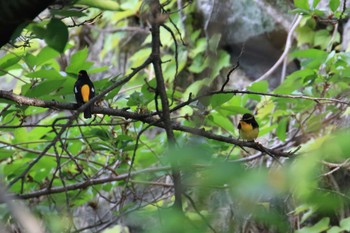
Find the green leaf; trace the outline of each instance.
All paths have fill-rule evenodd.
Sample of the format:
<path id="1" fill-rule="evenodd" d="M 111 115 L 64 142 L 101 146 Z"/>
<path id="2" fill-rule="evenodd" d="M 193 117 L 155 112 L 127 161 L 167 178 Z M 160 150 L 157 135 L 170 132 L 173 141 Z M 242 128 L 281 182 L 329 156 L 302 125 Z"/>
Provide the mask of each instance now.
<path id="1" fill-rule="evenodd" d="M 67 27 L 61 20 L 54 18 L 53 17 L 47 26 L 47 31 L 44 38 L 47 44 L 54 49 L 59 52 L 62 53 L 64 52 L 64 49 L 68 41 L 68 31 Z"/>
<path id="2" fill-rule="evenodd" d="M 116 149 L 111 145 L 111 143 L 110 142 L 100 141 L 98 142 L 96 142 L 90 143 L 91 148 L 95 151 L 95 150 L 98 151 L 112 151 Z"/>
<path id="3" fill-rule="evenodd" d="M 330 9 L 334 12 L 337 11 L 338 8 L 340 4 L 340 0 L 331 0 L 329 1 L 329 5 Z"/>
<path id="4" fill-rule="evenodd" d="M 90 74 L 103 72 L 109 70 L 109 67 L 107 66 L 100 66 L 102 67 L 98 67 L 89 69 L 89 72 Z M 117 77 L 120 75 L 116 76 Z"/>
<path id="5" fill-rule="evenodd" d="M 62 86 L 64 85 L 65 81 L 65 79 L 52 79 L 50 80 L 46 80 L 41 82 L 36 86 L 32 88 L 30 88 L 26 94 L 26 96 L 31 97 L 40 97 L 43 99 L 47 99 L 49 100 L 53 98 L 45 95 L 48 95 L 56 91 Z"/>
<path id="6" fill-rule="evenodd" d="M 340 221 L 340 226 L 342 229 L 342 230 L 346 231 L 350 231 L 350 217 L 346 218 L 345 218 Z"/>
<path id="7" fill-rule="evenodd" d="M 259 132 L 259 137 L 260 137 L 266 134 L 271 132 L 279 126 L 276 124 L 274 124 L 270 126 L 265 126 L 261 127 L 260 125 Z"/>
<path id="8" fill-rule="evenodd" d="M 217 57 L 214 64 L 212 65 L 215 67 L 210 67 L 211 69 L 210 80 L 212 80 L 217 77 L 220 73 L 220 72 L 223 68 L 231 66 L 230 65 L 230 56 L 226 51 L 220 50 L 219 51 Z M 209 59 L 209 61 L 212 61 L 212 59 Z M 211 63 L 209 62 L 209 64 L 213 64 Z"/>
<path id="9" fill-rule="evenodd" d="M 193 82 L 186 90 L 183 96 L 188 97 L 191 92 L 192 94 L 192 96 L 196 96 L 198 93 L 202 88 L 210 83 L 210 79 L 209 81 L 208 78 L 205 78 L 205 79 Z"/>
<path id="10" fill-rule="evenodd" d="M 37 58 L 33 55 L 30 53 L 28 53 L 24 58 L 24 60 L 28 66 L 29 67 L 32 69 L 34 69 L 35 65 L 36 67 L 37 62 Z"/>
<path id="11" fill-rule="evenodd" d="M 252 86 L 247 87 L 247 90 L 254 92 L 264 92 L 264 93 L 268 92 L 268 82 L 265 80 L 257 82 L 256 82 L 251 85 Z M 251 94 L 253 95 L 248 95 L 250 99 L 253 99 L 259 101 L 261 100 L 261 96 Z"/>
<path id="12" fill-rule="evenodd" d="M 330 220 L 327 216 L 326 218 L 322 218 L 319 222 L 312 226 L 308 227 L 304 227 L 301 229 L 294 232 L 296 233 L 319 233 L 323 232 L 329 228 L 329 224 Z"/>
<path id="13" fill-rule="evenodd" d="M 65 77 L 67 78 L 64 78 L 64 85 L 61 85 L 59 89 L 58 87 L 56 94 L 57 96 L 61 96 L 68 101 L 72 101 L 75 102 L 75 99 L 73 91 L 74 84 L 76 81 L 77 80 L 69 77 Z M 71 99 L 70 97 L 71 95 Z"/>
<path id="14" fill-rule="evenodd" d="M 116 139 L 116 145 L 119 149 L 123 149 L 126 150 L 129 143 L 134 141 L 134 138 L 130 137 L 132 136 L 121 134 L 123 135 L 119 135 Z M 127 148 L 131 149 L 130 146 Z"/>
<path id="15" fill-rule="evenodd" d="M 325 30 L 318 30 L 315 34 L 314 40 L 314 44 L 315 46 L 319 46 L 323 49 L 327 48 L 327 47 L 329 43 L 330 36 L 330 32 L 328 30 L 324 29 Z"/>
<path id="16" fill-rule="evenodd" d="M 268 82 L 265 80 L 257 82 L 256 82 L 252 84 L 252 85 L 247 88 L 248 90 L 256 92 L 267 92 L 268 90 Z"/>
<path id="17" fill-rule="evenodd" d="M 238 106 L 221 106 L 219 110 L 221 111 L 223 110 L 233 114 L 243 114 L 249 112 L 250 112 L 250 110 L 246 108 Z"/>
<path id="18" fill-rule="evenodd" d="M 80 4 L 92 7 L 98 8 L 102 10 L 108 10 L 115 11 L 120 10 L 119 4 L 115 1 L 109 0 L 79 0 L 75 3 L 78 4 Z"/>
<path id="19" fill-rule="evenodd" d="M 221 128 L 226 130 L 230 132 L 233 132 L 235 128 L 231 120 L 230 120 L 226 117 L 225 117 L 221 114 L 215 111 L 214 111 L 208 116 L 211 116 L 206 119 L 208 119 L 213 123 L 210 123 L 214 126 L 220 126 Z"/>
<path id="20" fill-rule="evenodd" d="M 309 5 L 308 0 L 294 0 L 294 4 L 296 8 L 300 8 L 306 10 L 310 10 L 310 6 Z"/>
<path id="21" fill-rule="evenodd" d="M 148 104 L 150 101 L 154 100 L 155 92 L 157 84 L 157 82 L 155 78 L 153 78 L 143 85 L 141 88 L 142 95 L 144 99 L 143 102 L 144 105 Z"/>
<path id="22" fill-rule="evenodd" d="M 136 7 L 134 6 L 135 7 L 126 10 L 124 9 L 123 11 L 119 11 L 118 14 L 114 14 L 112 18 L 111 19 L 111 20 L 116 21 L 120 21 L 120 20 L 129 18 L 129 17 L 134 15 L 138 13 L 135 12 L 135 9 L 137 12 L 138 8 L 136 5 Z"/>
<path id="23" fill-rule="evenodd" d="M 221 33 L 219 34 L 220 33 L 215 33 L 209 40 L 208 44 L 210 51 L 218 52 L 216 51 L 218 51 L 218 47 L 221 39 Z"/>
<path id="24" fill-rule="evenodd" d="M 329 233 L 340 233 L 344 232 L 340 227 L 336 226 L 335 226 L 331 228 L 326 232 Z"/>
<path id="25" fill-rule="evenodd" d="M 219 94 L 217 95 L 213 95 L 215 96 L 211 97 L 210 101 L 212 108 L 214 108 L 218 107 L 227 102 L 232 98 L 235 96 L 232 94 Z"/>
<path id="26" fill-rule="evenodd" d="M 87 70 L 94 64 L 91 62 L 87 62 L 86 60 L 88 56 L 88 48 L 83 48 L 85 49 L 80 50 L 72 55 L 71 59 L 70 60 L 70 64 L 66 67 L 66 71 L 67 73 L 71 73 L 75 75 L 81 70 Z"/>
<path id="27" fill-rule="evenodd" d="M 104 98 L 106 100 L 112 99 L 118 94 L 122 87 L 123 86 L 120 86 L 116 88 L 111 91 L 107 94 L 106 95 Z"/>
<path id="28" fill-rule="evenodd" d="M 325 57 L 325 59 L 328 55 L 328 53 L 326 51 L 318 49 L 307 49 L 303 50 L 298 50 L 292 53 L 291 55 L 296 58 L 310 58 L 317 59 L 315 58 Z"/>
<path id="29" fill-rule="evenodd" d="M 128 99 L 127 105 L 131 107 L 132 106 L 138 106 L 143 104 L 143 100 L 144 100 L 142 93 L 138 92 L 136 92 L 136 91 L 132 93 Z"/>
<path id="30" fill-rule="evenodd" d="M 144 63 L 145 60 L 149 57 L 151 53 L 151 49 L 149 48 L 142 48 L 144 49 L 140 49 L 132 55 L 129 59 L 132 65 L 132 67 L 135 67 L 139 66 Z"/>
<path id="31" fill-rule="evenodd" d="M 31 73 L 26 74 L 27 77 L 32 78 L 36 78 L 53 79 L 61 79 L 63 78 L 61 74 L 57 71 L 52 69 L 48 70 L 46 70 L 42 69 Z"/>
<path id="32" fill-rule="evenodd" d="M 127 1 L 120 1 L 121 3 L 120 2 L 120 7 L 124 10 L 129 10 L 131 9 L 135 11 L 135 9 L 138 11 L 142 3 L 138 0 L 129 0 Z"/>
<path id="33" fill-rule="evenodd" d="M 208 59 L 205 58 L 201 56 L 196 56 L 192 63 L 188 68 L 189 71 L 193 73 L 199 73 L 203 72 L 207 67 L 208 69 Z"/>
<path id="34" fill-rule="evenodd" d="M 60 54 L 55 50 L 50 47 L 46 47 L 42 49 L 36 57 L 36 66 L 42 65 L 44 63 L 51 59 L 58 57 Z"/>
<path id="35" fill-rule="evenodd" d="M 282 141 L 285 141 L 287 136 L 286 130 L 287 132 L 287 127 L 288 119 L 286 118 L 284 118 L 278 122 L 278 125 L 276 130 L 276 134 L 278 138 Z"/>
<path id="36" fill-rule="evenodd" d="M 144 149 L 137 150 L 137 153 L 135 159 L 135 164 L 139 164 L 143 166 L 150 166 L 157 162 L 158 162 L 158 158 L 155 155 L 153 151 L 152 150 L 156 147 L 149 147 L 152 149 L 146 148 L 142 148 Z"/>
<path id="37" fill-rule="evenodd" d="M 29 106 L 25 107 L 24 115 L 27 116 L 39 114 L 47 112 L 47 109 L 43 108 L 39 108 L 34 106 Z M 51 100 L 54 98 L 48 98 Z M 33 139 L 35 138 L 31 137 L 29 138 Z M 28 137 L 30 136 L 27 133 Z M 42 98 L 43 100 L 46 98 Z M 42 135 L 45 136 L 47 135 Z"/>
<path id="38" fill-rule="evenodd" d="M 320 1 L 321 0 L 313 0 L 313 6 L 312 4 L 313 8 L 316 8 Z"/>
<path id="39" fill-rule="evenodd" d="M 29 20 L 26 20 L 26 21 L 18 25 L 15 30 L 12 34 L 10 38 L 10 42 L 14 44 L 16 43 L 16 39 L 21 36 L 21 34 L 26 27 L 28 26 Z"/>
<path id="40" fill-rule="evenodd" d="M 299 47 L 300 47 L 305 44 L 312 44 L 314 42 L 314 38 L 315 32 L 311 29 L 307 27 L 301 27 L 303 28 L 299 28 L 295 31 L 297 32 L 297 37 L 298 41 L 297 42 Z"/>
<path id="41" fill-rule="evenodd" d="M 31 174 L 36 181 L 40 182 L 44 180 L 48 177 L 51 172 L 51 169 L 56 166 L 56 159 L 51 157 L 44 157 L 37 162 L 36 166 L 40 168 L 41 169 L 38 169 L 32 170 Z M 35 156 L 37 155 L 33 155 L 33 158 L 37 157 Z"/>
<path id="42" fill-rule="evenodd" d="M 198 38 L 200 39 L 196 40 L 195 48 L 191 49 L 189 53 L 189 57 L 193 59 L 194 58 L 199 54 L 204 52 L 207 48 L 207 40 L 204 38 Z"/>
<path id="43" fill-rule="evenodd" d="M 106 130 L 101 128 L 102 129 L 98 129 L 94 128 L 95 129 L 91 129 L 88 134 L 92 136 L 98 137 L 99 138 L 103 141 L 107 141 L 111 139 L 112 137 L 110 133 Z"/>
<path id="44" fill-rule="evenodd" d="M 279 94 L 289 94 L 298 89 L 304 86 L 304 79 L 308 77 L 313 77 L 316 75 L 314 71 L 310 69 L 302 69 L 304 70 L 300 70 L 296 71 L 287 77 L 285 81 L 279 86 L 274 90 L 274 93 Z"/>
<path id="45" fill-rule="evenodd" d="M 5 159 L 10 158 L 14 153 L 14 151 L 13 150 L 9 150 L 0 148 L 0 161 L 4 160 Z"/>
<path id="46" fill-rule="evenodd" d="M 89 202 L 89 200 L 93 199 L 94 196 L 93 195 L 91 192 L 82 192 L 84 193 L 80 193 L 79 196 L 77 196 L 74 200 L 74 205 L 77 206 L 83 205 Z"/>
<path id="47" fill-rule="evenodd" d="M 348 141 L 350 134 L 348 131 L 344 131 L 337 134 L 334 134 L 332 138 L 325 142 L 323 146 L 320 150 L 320 154 L 323 154 L 324 158 L 328 158 L 326 160 L 339 162 L 349 158 L 349 154 L 347 153 L 350 149 L 350 144 Z M 321 115 L 320 115 L 319 119 L 322 119 L 322 116 L 325 116 L 325 114 Z M 332 154 L 328 154 L 331 152 L 332 150 Z M 312 119 L 309 120 L 312 121 Z"/>
<path id="48" fill-rule="evenodd" d="M 82 11 L 78 10 L 61 9 L 50 9 L 51 14 L 54 15 L 58 15 L 68 17 L 83 17 L 87 15 Z"/>
<path id="49" fill-rule="evenodd" d="M 30 162 L 31 161 L 27 158 L 23 158 L 12 161 L 4 167 L 3 172 L 3 173 L 9 177 L 13 177 L 18 175 L 19 174 L 23 171 L 23 168 L 26 163 Z"/>
<path id="50" fill-rule="evenodd" d="M 10 53 L 0 58 L 0 68 L 4 70 L 16 64 L 21 60 L 21 56 L 16 55 L 14 54 L 10 54 Z"/>

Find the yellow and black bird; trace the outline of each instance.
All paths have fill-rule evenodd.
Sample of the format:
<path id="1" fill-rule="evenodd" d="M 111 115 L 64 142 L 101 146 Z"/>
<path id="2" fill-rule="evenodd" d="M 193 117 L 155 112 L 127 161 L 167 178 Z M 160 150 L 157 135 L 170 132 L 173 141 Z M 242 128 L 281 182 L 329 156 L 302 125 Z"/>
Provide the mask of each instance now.
<path id="1" fill-rule="evenodd" d="M 254 117 L 252 114 L 247 113 L 245 114 L 244 114 L 238 125 L 239 133 L 240 137 L 244 140 L 250 141 L 254 141 L 258 136 L 259 132 L 259 126 Z"/>
<path id="2" fill-rule="evenodd" d="M 77 103 L 79 106 L 87 102 L 95 96 L 95 91 L 94 86 L 85 70 L 81 70 L 78 74 L 78 79 L 75 84 L 74 86 L 74 90 L 75 96 Z M 91 104 L 84 112 L 84 118 L 91 118 Z"/>

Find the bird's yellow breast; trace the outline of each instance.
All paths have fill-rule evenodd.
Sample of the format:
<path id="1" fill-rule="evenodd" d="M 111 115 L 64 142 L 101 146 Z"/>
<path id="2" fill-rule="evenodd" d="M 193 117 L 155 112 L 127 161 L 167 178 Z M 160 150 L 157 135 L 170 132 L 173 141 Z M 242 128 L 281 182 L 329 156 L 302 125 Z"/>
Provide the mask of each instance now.
<path id="1" fill-rule="evenodd" d="M 240 124 L 241 128 L 239 129 L 239 133 L 242 139 L 250 141 L 254 140 L 258 137 L 259 129 L 257 128 L 253 128 L 252 124 L 247 123 L 243 121 L 240 121 Z"/>
<path id="2" fill-rule="evenodd" d="M 253 129 L 252 124 L 247 123 L 244 121 L 240 121 L 241 126 L 241 130 L 246 131 L 251 131 Z"/>
<path id="3" fill-rule="evenodd" d="M 81 93 L 83 100 L 83 102 L 88 102 L 89 100 L 90 93 L 90 89 L 89 85 L 86 84 L 82 86 L 81 89 Z"/>

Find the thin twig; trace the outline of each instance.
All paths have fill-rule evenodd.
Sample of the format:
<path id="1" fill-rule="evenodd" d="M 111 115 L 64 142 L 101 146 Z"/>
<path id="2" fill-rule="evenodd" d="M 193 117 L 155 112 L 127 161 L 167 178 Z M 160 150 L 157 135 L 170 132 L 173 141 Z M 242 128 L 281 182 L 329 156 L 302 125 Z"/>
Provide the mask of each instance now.
<path id="1" fill-rule="evenodd" d="M 171 123 L 175 129 L 180 131 L 187 132 L 220 141 L 224 141 L 230 143 L 242 146 L 253 148 L 259 150 L 260 149 L 252 144 L 252 143 L 240 141 L 229 137 L 219 136 L 212 133 L 208 132 L 202 130 L 184 126 L 174 122 Z M 117 109 L 94 107 L 93 112 L 108 115 L 119 116 L 123 117 L 127 119 L 139 120 L 149 124 L 151 124 L 159 120 L 150 116 L 149 114 L 141 114 Z M 246 94 L 267 95 L 276 97 L 291 98 L 299 98 L 313 100 L 317 99 L 319 100 L 324 100 L 338 102 L 349 105 L 349 103 L 334 99 L 309 97 L 301 96 L 285 95 L 265 93 L 254 92 L 248 91 L 226 91 L 222 92 L 221 91 L 208 93 L 211 95 L 218 94 L 229 94 L 242 93 Z M 198 97 L 194 98 L 190 98 L 186 101 L 178 105 L 169 111 L 171 112 L 175 111 L 188 104 L 205 96 L 208 96 L 208 94 Z M 38 101 L 41 107 L 47 105 L 46 101 L 38 100 L 26 97 L 25 97 L 28 103 L 36 105 Z M 288 153 L 282 153 L 275 150 L 270 151 L 278 157 L 288 157 L 291 155 Z M 60 104 L 54 101 L 47 104 L 54 104 L 57 108 L 58 106 L 62 108 L 64 107 L 73 107 L 74 104 Z M 7 97 L 16 99 L 18 96 L 12 93 L 10 94 L 6 92 Z M 158 127 L 165 128 L 165 126 L 162 122 L 155 125 Z M 3 92 L 4 91 L 0 91 L 0 97 Z"/>
<path id="2" fill-rule="evenodd" d="M 212 232 L 216 233 L 216 230 L 211 226 L 209 222 L 205 217 L 203 214 L 201 214 L 195 203 L 191 197 L 186 193 L 183 193 L 184 196 L 188 199 L 191 204 L 193 208 L 200 217 L 205 224 L 212 230 Z"/>
<path id="3" fill-rule="evenodd" d="M 162 23 L 162 27 L 164 27 L 171 35 L 174 42 L 175 50 L 175 55 L 174 53 L 175 59 L 175 72 L 173 86 L 172 90 L 172 94 L 170 106 L 173 104 L 174 100 L 174 96 L 177 84 L 178 68 L 179 68 L 178 61 L 178 46 L 175 35 L 173 32 L 167 25 L 163 24 Z"/>
<path id="4" fill-rule="evenodd" d="M 342 20 L 344 15 L 347 8 L 347 0 L 343 0 L 342 12 L 341 13 L 339 17 L 339 20 Z"/>
<path id="5" fill-rule="evenodd" d="M 91 186 L 101 184 L 110 183 L 114 181 L 118 181 L 127 179 L 130 175 L 128 173 L 124 173 L 117 176 L 112 176 L 87 180 L 73 184 L 69 185 L 66 185 L 66 187 L 61 186 L 57 187 L 53 187 L 50 189 L 43 189 L 39 190 L 29 193 L 17 195 L 18 198 L 25 199 L 35 198 L 37 197 L 44 196 L 52 194 L 65 192 L 66 190 L 69 191 L 73 190 L 84 189 Z M 154 172 L 167 171 L 171 169 L 169 166 L 162 166 L 164 167 L 150 168 L 149 168 L 137 171 L 131 173 L 131 176 L 134 176 L 146 173 Z"/>
<path id="6" fill-rule="evenodd" d="M 164 124 L 163 124 L 167 137 L 168 141 L 168 145 L 170 149 L 175 146 L 176 141 L 172 127 L 172 123 L 170 117 L 169 105 L 163 74 L 161 65 L 162 65 L 160 54 L 161 41 L 160 40 L 160 26 L 163 24 L 158 20 L 151 20 L 152 49 L 151 59 L 153 66 L 156 79 L 157 83 L 157 92 L 161 100 L 162 107 L 162 111 L 161 118 Z M 181 194 L 182 192 L 181 177 L 179 172 L 172 163 L 172 174 L 174 185 L 174 194 L 175 198 L 174 205 L 177 209 L 182 211 L 182 196 Z M 159 0 L 155 0 L 150 3 L 152 11 L 152 17 L 156 19 L 162 18 L 161 6 Z"/>
<path id="7" fill-rule="evenodd" d="M 302 15 L 297 15 L 288 34 L 284 51 L 280 57 L 274 65 L 264 74 L 261 77 L 254 81 L 254 83 L 257 82 L 261 81 L 269 77 L 277 68 L 283 61 L 284 59 L 288 54 L 289 50 L 291 47 L 293 39 L 293 34 L 296 28 L 299 24 L 302 18 Z"/>
<path id="8" fill-rule="evenodd" d="M 221 91 L 224 91 L 225 86 L 227 85 L 230 79 L 230 77 L 231 73 L 239 67 L 239 61 L 237 61 L 236 65 L 229 71 L 226 77 L 226 79 L 224 83 L 221 88 Z"/>
<path id="9" fill-rule="evenodd" d="M 89 19 L 85 20 L 84 21 L 80 23 L 76 23 L 73 18 L 74 17 L 70 17 L 73 23 L 73 25 L 67 25 L 67 27 L 77 27 L 82 26 L 86 24 L 91 24 L 95 23 L 97 19 L 102 17 L 102 12 L 100 12 L 100 13 L 93 17 Z"/>
<path id="10" fill-rule="evenodd" d="M 87 102 L 77 109 L 77 111 L 70 117 L 65 126 L 61 128 L 61 129 L 51 143 L 44 148 L 41 154 L 28 165 L 21 174 L 9 182 L 10 188 L 14 184 L 20 179 L 23 179 L 26 175 L 31 169 L 48 151 L 60 138 L 67 128 L 71 125 L 81 112 L 82 112 L 96 101 L 102 98 L 103 96 L 117 87 L 122 85 L 127 82 L 142 69 L 150 64 L 151 60 L 147 59 L 142 65 L 136 68 L 128 75 L 123 79 L 115 83 Z M 45 101 L 35 99 L 31 99 L 27 97 L 20 96 L 12 96 L 12 100 L 17 99 L 20 101 L 24 101 L 29 100 L 29 102 L 38 102 L 45 105 Z M 0 98 L 1 96 L 1 92 L 4 93 L 4 91 L 0 91 Z M 9 92 L 5 92 L 6 95 L 10 94 Z M 50 102 L 55 102 L 54 100 Z M 75 107 L 75 103 L 73 106 Z"/>
<path id="11" fill-rule="evenodd" d="M 24 204 L 24 203 L 16 201 L 13 200 L 13 196 L 8 193 L 5 189 L 6 185 L 2 183 L 0 183 L 0 201 L 6 204 L 6 207 L 9 212 L 12 216 L 12 217 L 21 227 L 21 231 L 19 232 L 34 233 L 43 233 L 45 232 L 44 228 L 41 223 L 29 210 Z M 3 232 L 4 229 L 1 229 L 0 231 Z"/>
<path id="12" fill-rule="evenodd" d="M 96 123 L 92 124 L 82 123 L 72 124 L 70 127 L 70 128 L 75 127 L 82 127 L 105 126 L 115 126 L 122 125 L 127 123 L 131 123 L 133 121 L 127 121 L 123 119 L 119 122 L 113 123 Z M 3 126 L 5 125 L 0 125 L 0 129 L 7 129 L 26 128 L 34 128 L 38 127 L 38 128 L 42 127 L 43 128 L 48 128 L 53 126 L 50 124 L 23 124 L 21 125 L 9 125 Z M 63 127 L 66 125 L 64 124 L 55 124 L 56 127 Z"/>

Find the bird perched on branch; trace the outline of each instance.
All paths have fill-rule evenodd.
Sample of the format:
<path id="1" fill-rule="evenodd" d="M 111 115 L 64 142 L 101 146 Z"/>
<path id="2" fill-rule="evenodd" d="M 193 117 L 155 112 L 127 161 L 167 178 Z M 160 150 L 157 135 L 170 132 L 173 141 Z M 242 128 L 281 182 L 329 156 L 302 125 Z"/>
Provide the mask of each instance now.
<path id="1" fill-rule="evenodd" d="M 76 100 L 79 106 L 87 102 L 95 96 L 95 91 L 94 86 L 85 70 L 81 70 L 78 74 L 78 79 L 75 84 L 74 87 L 74 91 Z M 91 118 L 91 109 L 92 105 L 90 105 L 84 112 L 84 118 Z"/>
<path id="2" fill-rule="evenodd" d="M 238 125 L 239 133 L 240 137 L 244 140 L 250 141 L 254 141 L 258 136 L 259 132 L 259 126 L 254 117 L 252 114 L 247 113 L 245 114 L 244 114 Z"/>

